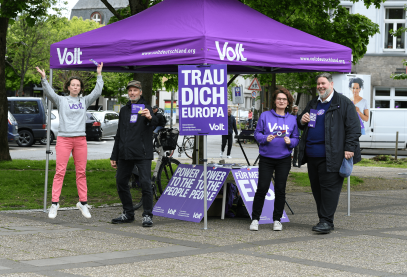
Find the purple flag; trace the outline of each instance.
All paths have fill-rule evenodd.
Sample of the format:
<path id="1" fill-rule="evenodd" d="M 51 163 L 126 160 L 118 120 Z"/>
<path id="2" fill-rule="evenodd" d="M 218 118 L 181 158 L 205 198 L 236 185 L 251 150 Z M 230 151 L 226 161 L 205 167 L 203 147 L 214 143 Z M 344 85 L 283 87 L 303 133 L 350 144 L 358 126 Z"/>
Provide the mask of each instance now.
<path id="1" fill-rule="evenodd" d="M 153 215 L 195 222 L 200 222 L 204 214 L 204 185 L 203 166 L 199 165 L 189 165 L 181 164 L 178 167 L 163 193 L 154 207 L 153 211 Z M 209 208 L 218 194 L 231 169 L 229 168 L 221 168 L 207 167 L 207 208 Z"/>
<path id="2" fill-rule="evenodd" d="M 178 67 L 179 92 L 178 96 L 179 106 L 179 123 L 180 135 L 228 135 L 227 94 L 227 65 L 210 65 L 206 66 L 192 65 Z"/>
<path id="3" fill-rule="evenodd" d="M 310 122 L 308 123 L 308 127 L 315 128 L 316 124 L 317 116 L 318 111 L 314 109 L 310 109 Z"/>
<path id="4" fill-rule="evenodd" d="M 241 196 L 243 200 L 247 210 L 251 217 L 254 197 L 255 193 L 257 189 L 258 179 L 258 168 L 252 167 L 253 168 L 231 169 Z M 261 216 L 260 217 L 259 224 L 273 223 L 273 217 L 274 203 L 275 197 L 273 184 L 270 182 L 270 188 L 266 196 Z M 289 222 L 288 216 L 284 210 L 281 222 Z"/>

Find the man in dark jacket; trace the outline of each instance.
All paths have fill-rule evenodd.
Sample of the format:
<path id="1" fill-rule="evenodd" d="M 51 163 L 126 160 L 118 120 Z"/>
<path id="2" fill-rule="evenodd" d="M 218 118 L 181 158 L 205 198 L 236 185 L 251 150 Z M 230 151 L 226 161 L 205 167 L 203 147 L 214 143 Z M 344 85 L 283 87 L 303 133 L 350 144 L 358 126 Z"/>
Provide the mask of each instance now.
<path id="1" fill-rule="evenodd" d="M 319 220 L 318 224 L 311 229 L 314 231 L 323 234 L 330 233 L 334 228 L 333 221 L 344 179 L 339 174 L 340 167 L 344 158 L 349 159 L 353 157 L 353 163 L 355 164 L 361 160 L 361 155 L 359 143 L 359 137 L 361 134 L 360 122 L 356 112 L 354 104 L 346 97 L 335 91 L 333 87 L 332 75 L 328 73 L 324 73 L 317 76 L 317 88 L 319 95 L 309 102 L 303 112 L 297 119 L 299 128 L 304 131 L 301 137 L 299 149 L 299 167 L 307 162 L 308 173 L 314 198 L 316 203 Z M 310 126 L 314 122 L 314 127 Z M 316 110 L 314 114 L 312 110 Z"/>
<path id="2" fill-rule="evenodd" d="M 143 227 L 151 227 L 153 224 L 152 219 L 153 199 L 151 183 L 150 179 L 151 175 L 151 160 L 153 160 L 153 147 L 152 142 L 153 130 L 152 126 L 158 124 L 157 118 L 153 113 L 150 105 L 146 102 L 142 96 L 142 87 L 140 82 L 133 80 L 128 83 L 127 88 L 130 101 L 120 110 L 119 119 L 119 123 L 110 161 L 113 168 L 117 168 L 116 181 L 118 193 L 123 206 L 123 214 L 112 220 L 112 224 L 127 223 L 134 222 L 134 213 L 132 199 L 128 182 L 131 176 L 134 165 L 137 165 L 139 176 L 139 180 L 142 187 L 142 198 L 144 210 L 142 224 Z"/>
<path id="3" fill-rule="evenodd" d="M 166 122 L 165 116 L 162 114 L 158 112 L 158 108 L 159 107 L 155 106 L 151 108 L 154 114 L 157 118 L 158 119 L 158 123 L 155 127 L 154 125 L 153 128 L 154 137 L 157 137 L 158 131 L 164 128 L 165 128 Z"/>
<path id="4" fill-rule="evenodd" d="M 227 142 L 228 143 L 227 156 L 227 158 L 233 158 L 229 155 L 231 155 L 231 151 L 233 140 L 233 130 L 237 136 L 238 133 L 237 130 L 235 117 L 231 115 L 232 111 L 231 112 L 231 108 L 228 108 L 228 135 L 222 135 L 222 143 L 220 156 L 222 159 L 226 143 Z"/>

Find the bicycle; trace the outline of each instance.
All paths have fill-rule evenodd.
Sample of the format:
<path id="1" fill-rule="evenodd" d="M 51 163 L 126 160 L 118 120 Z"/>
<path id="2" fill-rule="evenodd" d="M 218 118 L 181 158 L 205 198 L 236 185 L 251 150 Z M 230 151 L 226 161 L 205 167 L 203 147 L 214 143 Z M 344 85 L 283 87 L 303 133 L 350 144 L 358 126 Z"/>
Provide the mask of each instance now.
<path id="1" fill-rule="evenodd" d="M 153 195 L 156 200 L 157 201 L 162 194 L 166 186 L 172 177 L 180 162 L 169 155 L 175 149 L 179 131 L 175 129 L 164 128 L 159 131 L 157 136 L 155 139 L 153 144 L 159 156 L 158 157 L 155 168 L 152 174 L 151 181 Z M 133 169 L 129 183 L 131 193 L 133 201 L 133 207 L 135 211 L 142 206 L 142 192 L 141 185 L 137 183 L 136 173 L 134 172 L 138 170 L 136 166 Z"/>
<path id="2" fill-rule="evenodd" d="M 188 158 L 189 157 L 191 160 L 193 157 L 195 136 L 184 136 L 183 139 L 181 146 L 180 146 L 177 141 L 178 151 L 179 154 L 178 157 L 181 157 L 182 152 L 184 152 Z"/>

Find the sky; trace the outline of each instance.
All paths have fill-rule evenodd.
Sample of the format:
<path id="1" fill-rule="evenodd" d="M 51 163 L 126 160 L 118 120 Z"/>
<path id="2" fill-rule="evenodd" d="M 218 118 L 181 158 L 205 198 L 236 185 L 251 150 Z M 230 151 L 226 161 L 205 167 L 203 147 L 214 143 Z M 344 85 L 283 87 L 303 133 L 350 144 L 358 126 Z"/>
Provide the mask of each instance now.
<path id="1" fill-rule="evenodd" d="M 71 10 L 78 1 L 79 0 L 60 0 L 60 4 L 58 5 L 62 6 L 63 4 L 61 3 L 65 1 L 68 2 L 68 5 L 66 6 L 68 10 L 63 12 L 63 16 L 68 18 L 69 20 L 70 16 Z"/>

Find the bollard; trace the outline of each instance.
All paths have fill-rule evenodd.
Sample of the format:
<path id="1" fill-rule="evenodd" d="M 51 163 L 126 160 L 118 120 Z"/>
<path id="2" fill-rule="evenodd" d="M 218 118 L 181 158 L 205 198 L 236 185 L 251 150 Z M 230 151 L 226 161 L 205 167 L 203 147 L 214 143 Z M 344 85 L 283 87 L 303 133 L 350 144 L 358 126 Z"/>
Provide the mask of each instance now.
<path id="1" fill-rule="evenodd" d="M 397 156 L 398 146 L 398 136 L 399 132 L 397 130 L 396 135 L 396 140 L 395 155 L 395 160 L 397 160 Z"/>

